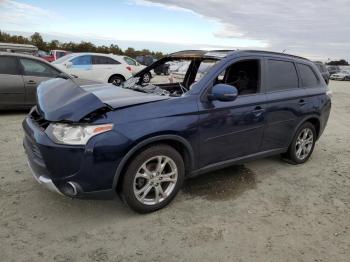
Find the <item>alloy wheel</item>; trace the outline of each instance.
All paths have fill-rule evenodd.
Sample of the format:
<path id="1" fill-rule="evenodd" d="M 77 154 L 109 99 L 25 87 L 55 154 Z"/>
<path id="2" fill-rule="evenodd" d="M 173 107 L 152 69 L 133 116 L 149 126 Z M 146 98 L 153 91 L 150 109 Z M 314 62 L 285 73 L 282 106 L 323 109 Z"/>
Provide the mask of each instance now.
<path id="1" fill-rule="evenodd" d="M 176 185 L 178 178 L 178 172 L 177 167 L 175 163 L 171 158 L 166 156 L 160 155 L 151 158 L 145 161 L 138 170 L 136 175 L 134 179 L 133 188 L 134 194 L 137 200 L 143 204 L 148 205 L 155 205 L 165 200 L 173 191 Z"/>
<path id="2" fill-rule="evenodd" d="M 301 130 L 296 141 L 295 150 L 296 157 L 300 160 L 302 160 L 306 159 L 309 155 L 313 147 L 314 139 L 312 130 L 310 128 L 306 128 Z"/>

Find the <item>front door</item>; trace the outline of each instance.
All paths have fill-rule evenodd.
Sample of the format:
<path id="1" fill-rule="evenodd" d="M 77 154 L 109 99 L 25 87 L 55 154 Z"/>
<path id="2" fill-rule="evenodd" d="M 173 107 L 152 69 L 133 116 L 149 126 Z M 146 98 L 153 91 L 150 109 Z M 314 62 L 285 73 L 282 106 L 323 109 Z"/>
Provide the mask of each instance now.
<path id="1" fill-rule="evenodd" d="M 18 64 L 17 58 L 14 56 L 0 56 L 0 107 L 10 107 L 23 106 L 24 102 L 25 91 L 24 86 L 23 80 Z"/>
<path id="2" fill-rule="evenodd" d="M 238 61 L 230 65 L 213 81 L 213 85 L 220 83 L 228 84 L 234 86 L 238 89 L 239 95 L 235 101 L 226 102 L 218 101 L 209 101 L 205 99 L 199 104 L 200 118 L 200 168 L 210 165 L 245 156 L 251 155 L 259 151 L 263 135 L 266 99 L 264 94 L 260 92 L 261 59 L 249 59 Z"/>
<path id="3" fill-rule="evenodd" d="M 70 60 L 69 66 L 65 71 L 69 74 L 77 77 L 83 79 L 92 80 L 96 80 L 98 79 L 98 75 L 94 72 L 92 65 L 92 59 L 91 55 L 82 55 L 74 58 Z"/>
<path id="4" fill-rule="evenodd" d="M 56 77 L 59 73 L 58 71 L 49 65 L 43 62 L 39 61 L 35 59 L 25 58 L 19 57 L 19 63 L 22 69 L 23 75 L 23 79 L 25 87 L 25 103 L 28 105 L 36 105 L 36 93 L 38 85 L 42 82 Z"/>

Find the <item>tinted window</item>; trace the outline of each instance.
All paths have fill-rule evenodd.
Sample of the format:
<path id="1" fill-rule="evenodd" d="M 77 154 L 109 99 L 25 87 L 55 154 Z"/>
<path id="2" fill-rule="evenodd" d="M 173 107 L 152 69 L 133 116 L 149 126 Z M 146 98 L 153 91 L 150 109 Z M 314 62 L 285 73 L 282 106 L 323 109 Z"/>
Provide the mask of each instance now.
<path id="1" fill-rule="evenodd" d="M 15 57 L 4 56 L 0 56 L 0 74 L 10 74 L 14 75 L 19 74 L 18 72 L 17 65 L 17 61 Z"/>
<path id="2" fill-rule="evenodd" d="M 302 81 L 302 85 L 305 87 L 308 87 L 317 86 L 318 82 L 318 79 L 314 72 L 311 68 L 310 66 L 302 64 L 298 64 L 300 75 Z"/>
<path id="3" fill-rule="evenodd" d="M 20 63 L 23 69 L 25 75 L 45 76 L 51 76 L 59 73 L 59 72 L 48 65 L 47 65 L 44 63 L 37 61 L 29 59 L 20 58 Z"/>
<path id="4" fill-rule="evenodd" d="M 80 56 L 73 59 L 71 61 L 73 65 L 91 65 L 91 56 L 89 55 L 82 55 L 84 56 Z"/>
<path id="5" fill-rule="evenodd" d="M 124 57 L 125 62 L 130 65 L 136 65 L 136 61 L 128 57 Z"/>
<path id="6" fill-rule="evenodd" d="M 101 56 L 93 56 L 93 64 L 101 64 L 103 65 L 108 64 L 120 64 L 119 62 L 109 57 Z"/>
<path id="7" fill-rule="evenodd" d="M 269 83 L 268 90 L 269 92 L 274 91 L 298 88 L 298 78 L 296 70 L 294 63 L 285 61 L 272 60 L 268 60 L 268 70 L 267 74 Z"/>
<path id="8" fill-rule="evenodd" d="M 247 95 L 254 94 L 259 92 L 260 82 L 260 60 L 244 60 L 235 63 L 231 65 L 227 68 L 215 79 L 214 84 L 225 84 L 233 86 L 237 89 L 239 95 Z"/>

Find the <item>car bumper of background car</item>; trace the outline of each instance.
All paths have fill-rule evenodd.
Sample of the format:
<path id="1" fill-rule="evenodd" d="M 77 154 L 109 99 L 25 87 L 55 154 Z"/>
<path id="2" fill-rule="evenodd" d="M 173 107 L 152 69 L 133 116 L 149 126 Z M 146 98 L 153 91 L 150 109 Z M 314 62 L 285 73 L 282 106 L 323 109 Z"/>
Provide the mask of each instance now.
<path id="1" fill-rule="evenodd" d="M 109 148 L 102 150 L 94 143 L 85 147 L 70 146 L 55 144 L 35 122 L 28 116 L 23 122 L 23 127 L 25 134 L 23 145 L 27 155 L 29 168 L 37 182 L 52 191 L 66 196 L 78 198 L 103 199 L 111 199 L 116 195 L 113 187 L 114 177 L 118 162 L 118 152 L 109 152 Z M 97 145 L 102 142 L 97 141 Z M 102 143 L 102 148 L 106 146 Z M 108 153 L 112 153 L 113 158 Z"/>
<path id="2" fill-rule="evenodd" d="M 342 80 L 345 78 L 343 76 L 339 77 L 341 76 L 331 76 L 330 79 L 333 80 Z"/>

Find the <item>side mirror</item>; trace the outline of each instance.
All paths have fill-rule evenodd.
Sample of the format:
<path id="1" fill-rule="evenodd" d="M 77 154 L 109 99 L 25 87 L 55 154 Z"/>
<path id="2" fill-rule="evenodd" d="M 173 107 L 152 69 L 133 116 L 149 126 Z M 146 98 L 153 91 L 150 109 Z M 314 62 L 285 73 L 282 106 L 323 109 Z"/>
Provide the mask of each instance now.
<path id="1" fill-rule="evenodd" d="M 211 93 L 208 94 L 208 99 L 211 101 L 216 100 L 225 102 L 226 101 L 233 101 L 237 98 L 238 94 L 238 91 L 236 87 L 230 85 L 224 84 L 218 84 L 214 86 L 213 87 Z"/>

